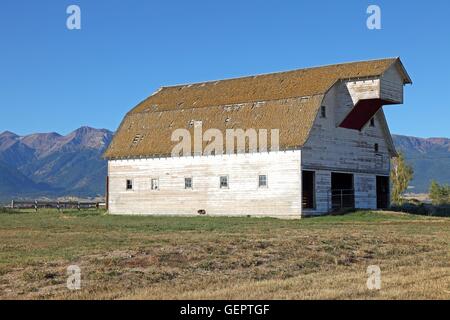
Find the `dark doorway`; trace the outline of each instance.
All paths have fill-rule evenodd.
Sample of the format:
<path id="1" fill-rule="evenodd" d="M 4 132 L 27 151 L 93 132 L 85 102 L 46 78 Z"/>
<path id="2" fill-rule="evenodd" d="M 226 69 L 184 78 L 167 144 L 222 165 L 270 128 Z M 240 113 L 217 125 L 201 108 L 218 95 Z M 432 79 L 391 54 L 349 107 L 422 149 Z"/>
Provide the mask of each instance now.
<path id="1" fill-rule="evenodd" d="M 105 190 L 106 188 L 105 192 L 106 194 L 105 193 L 106 202 L 105 200 L 106 204 L 106 209 L 108 212 L 109 208 L 109 176 L 106 176 L 106 183 Z"/>
<path id="2" fill-rule="evenodd" d="M 332 209 L 334 210 L 355 208 L 354 186 L 353 179 L 353 174 L 339 173 L 331 173 L 331 195 Z"/>
<path id="3" fill-rule="evenodd" d="M 315 207 L 315 172 L 311 171 L 302 171 L 302 207 L 305 209 L 314 209 Z"/>
<path id="4" fill-rule="evenodd" d="M 377 176 L 376 179 L 377 201 L 377 208 L 380 209 L 387 209 L 389 206 L 389 196 L 390 192 L 389 183 L 389 177 L 385 176 Z"/>

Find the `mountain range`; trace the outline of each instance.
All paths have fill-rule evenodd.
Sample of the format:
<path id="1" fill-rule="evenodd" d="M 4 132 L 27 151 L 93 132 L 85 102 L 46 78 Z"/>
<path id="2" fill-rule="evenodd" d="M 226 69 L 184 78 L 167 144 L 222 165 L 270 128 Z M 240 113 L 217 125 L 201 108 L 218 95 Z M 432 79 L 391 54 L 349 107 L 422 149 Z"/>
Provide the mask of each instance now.
<path id="1" fill-rule="evenodd" d="M 7 201 L 23 198 L 31 199 L 44 197 L 51 198 L 72 196 L 82 198 L 104 197 L 107 165 L 102 155 L 112 138 L 114 132 L 104 129 L 96 129 L 88 127 L 82 127 L 65 136 L 54 133 L 39 133 L 23 136 L 7 131 L 0 134 L 0 201 Z M 415 171 L 414 178 L 411 183 L 410 191 L 416 193 L 427 192 L 430 181 L 434 179 L 441 183 L 450 183 L 450 139 L 442 138 L 431 138 L 427 139 L 397 135 L 392 136 L 397 149 L 405 154 L 406 159 L 413 167 Z"/>
<path id="2" fill-rule="evenodd" d="M 432 179 L 442 184 L 450 184 L 450 139 L 446 138 L 426 138 L 428 139 L 399 135 L 392 135 L 396 149 L 404 154 L 407 161 L 414 168 L 414 176 L 410 184 L 409 191 L 413 193 L 427 193 Z"/>
<path id="3" fill-rule="evenodd" d="M 40 133 L 22 136 L 6 131 L 0 134 L 0 200 L 15 198 L 25 198 L 46 197 L 53 198 L 65 196 L 73 196 L 85 198 L 103 196 L 105 189 L 105 179 L 107 172 L 106 161 L 101 158 L 102 154 L 111 141 L 113 133 L 105 129 L 95 129 L 88 127 L 82 127 L 65 136 L 54 133 Z"/>

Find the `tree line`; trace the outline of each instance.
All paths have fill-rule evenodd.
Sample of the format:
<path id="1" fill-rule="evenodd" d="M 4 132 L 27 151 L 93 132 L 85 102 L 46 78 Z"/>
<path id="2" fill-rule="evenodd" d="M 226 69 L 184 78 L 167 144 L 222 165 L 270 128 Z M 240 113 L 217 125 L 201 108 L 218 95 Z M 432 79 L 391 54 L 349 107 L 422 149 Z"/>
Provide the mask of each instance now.
<path id="1" fill-rule="evenodd" d="M 407 163 L 403 154 L 404 153 L 399 153 L 398 157 L 393 158 L 392 163 L 390 177 L 391 175 L 392 188 L 391 197 L 393 205 L 401 205 L 406 201 L 402 196 L 407 189 L 414 175 L 414 171 L 411 165 Z M 429 196 L 432 202 L 432 204 L 438 206 L 450 204 L 450 186 L 446 184 L 441 185 L 436 181 L 432 179 L 429 190 Z"/>

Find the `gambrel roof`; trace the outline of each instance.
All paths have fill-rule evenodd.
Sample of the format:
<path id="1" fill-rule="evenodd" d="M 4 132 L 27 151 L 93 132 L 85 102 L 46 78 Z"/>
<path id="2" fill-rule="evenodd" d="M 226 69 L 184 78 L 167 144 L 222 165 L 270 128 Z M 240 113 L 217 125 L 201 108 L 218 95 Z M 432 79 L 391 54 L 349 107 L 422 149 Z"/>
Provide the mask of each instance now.
<path id="1" fill-rule="evenodd" d="M 403 75 L 404 83 L 412 83 L 398 58 L 387 59 L 341 64 L 239 78 L 167 87 L 163 87 L 151 96 L 140 103 L 126 115 L 105 154 L 106 158 L 123 158 L 169 156 L 174 145 L 170 138 L 174 129 L 183 128 L 193 131 L 192 121 L 202 121 L 203 131 L 213 127 L 223 132 L 227 129 L 280 129 L 280 150 L 300 148 L 306 141 L 325 94 L 338 80 L 361 79 L 380 76 L 395 63 Z"/>

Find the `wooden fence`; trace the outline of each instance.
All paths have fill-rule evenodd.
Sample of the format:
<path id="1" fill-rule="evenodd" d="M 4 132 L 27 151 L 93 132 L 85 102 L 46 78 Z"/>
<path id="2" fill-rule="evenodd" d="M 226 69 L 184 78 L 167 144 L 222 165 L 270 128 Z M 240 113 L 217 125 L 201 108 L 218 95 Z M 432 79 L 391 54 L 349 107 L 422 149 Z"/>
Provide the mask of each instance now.
<path id="1" fill-rule="evenodd" d="M 12 200 L 9 207 L 12 209 L 34 209 L 36 212 L 40 209 L 56 209 L 60 211 L 64 209 L 74 209 L 81 210 L 94 209 L 105 208 L 105 204 L 101 202 L 89 202 L 67 201 L 37 201 L 39 200 L 32 201 L 28 201 Z"/>

